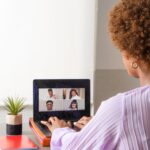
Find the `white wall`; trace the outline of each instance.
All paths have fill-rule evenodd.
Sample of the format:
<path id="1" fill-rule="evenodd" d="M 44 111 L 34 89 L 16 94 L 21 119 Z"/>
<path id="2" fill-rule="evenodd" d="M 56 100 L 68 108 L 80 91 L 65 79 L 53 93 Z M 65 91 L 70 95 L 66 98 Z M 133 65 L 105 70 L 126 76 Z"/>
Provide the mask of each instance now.
<path id="1" fill-rule="evenodd" d="M 33 79 L 42 78 L 40 79 L 47 78 L 47 79 L 54 78 L 89 78 L 93 81 L 94 59 L 94 52 L 95 12 L 95 0 L 12 0 L 1 0 L 0 3 L 0 56 L 0 103 L 8 96 L 18 96 L 25 97 L 27 103 L 32 104 L 32 83 Z"/>

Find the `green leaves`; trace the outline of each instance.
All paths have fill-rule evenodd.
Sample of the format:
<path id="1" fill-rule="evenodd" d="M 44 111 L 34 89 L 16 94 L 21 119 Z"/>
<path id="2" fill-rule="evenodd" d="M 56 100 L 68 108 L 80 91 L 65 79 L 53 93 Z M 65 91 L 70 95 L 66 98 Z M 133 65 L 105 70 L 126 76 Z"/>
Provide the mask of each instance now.
<path id="1" fill-rule="evenodd" d="M 4 103 L 5 103 L 5 108 L 8 112 L 8 113 L 12 115 L 16 115 L 20 112 L 25 108 L 24 103 L 24 99 L 23 98 L 15 97 L 17 98 L 9 97 L 8 97 Z"/>

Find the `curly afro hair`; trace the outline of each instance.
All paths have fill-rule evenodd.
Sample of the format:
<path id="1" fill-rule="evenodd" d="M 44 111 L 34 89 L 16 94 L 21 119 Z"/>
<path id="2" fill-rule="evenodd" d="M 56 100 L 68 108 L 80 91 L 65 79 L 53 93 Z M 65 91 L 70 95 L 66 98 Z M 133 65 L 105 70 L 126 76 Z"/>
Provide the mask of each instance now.
<path id="1" fill-rule="evenodd" d="M 122 50 L 127 52 L 131 56 L 136 58 L 137 57 L 141 60 L 149 67 L 150 67 L 150 0 L 120 0 L 114 7 L 110 13 L 109 24 L 109 30 L 112 40 L 117 47 L 122 51 Z"/>

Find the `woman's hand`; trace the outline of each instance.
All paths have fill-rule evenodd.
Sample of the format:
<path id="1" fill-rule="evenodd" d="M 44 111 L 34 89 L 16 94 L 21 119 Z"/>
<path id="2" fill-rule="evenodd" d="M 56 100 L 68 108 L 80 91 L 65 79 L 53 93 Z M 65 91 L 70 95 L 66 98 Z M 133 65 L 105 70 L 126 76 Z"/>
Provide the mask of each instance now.
<path id="1" fill-rule="evenodd" d="M 41 121 L 42 124 L 48 127 L 48 128 L 51 132 L 51 133 L 55 130 L 53 129 L 67 127 L 71 127 L 71 126 L 70 122 L 67 123 L 66 121 L 58 119 L 57 117 L 51 117 L 47 120 L 49 121 Z M 78 130 L 82 129 L 91 119 L 93 117 L 88 117 L 84 116 L 76 122 L 75 126 L 77 129 Z"/>
<path id="2" fill-rule="evenodd" d="M 79 130 L 83 128 L 91 119 L 92 117 L 83 116 L 80 120 L 77 121 L 75 125 Z"/>
<path id="3" fill-rule="evenodd" d="M 51 117 L 47 120 L 49 121 L 41 121 L 42 124 L 48 127 L 48 128 L 51 132 L 51 134 L 54 130 L 54 129 L 58 128 L 69 127 L 69 125 L 63 120 L 61 120 L 56 117 Z"/>

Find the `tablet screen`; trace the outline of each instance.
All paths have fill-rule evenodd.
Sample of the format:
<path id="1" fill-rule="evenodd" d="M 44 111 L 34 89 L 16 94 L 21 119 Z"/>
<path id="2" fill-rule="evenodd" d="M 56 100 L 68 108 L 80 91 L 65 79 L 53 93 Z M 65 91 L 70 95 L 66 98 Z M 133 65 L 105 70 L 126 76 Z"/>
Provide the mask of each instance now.
<path id="1" fill-rule="evenodd" d="M 61 119 L 70 120 L 78 120 L 80 117 L 85 116 L 89 116 L 90 114 L 90 80 L 88 79 L 37 79 L 33 81 L 33 105 L 34 113 L 33 111 L 34 116 L 34 120 L 46 120 L 51 116 L 56 116 Z"/>
<path id="2" fill-rule="evenodd" d="M 85 108 L 85 88 L 81 88 L 75 87 L 77 88 L 39 88 L 39 111 L 63 111 L 80 110 L 84 110 Z"/>

